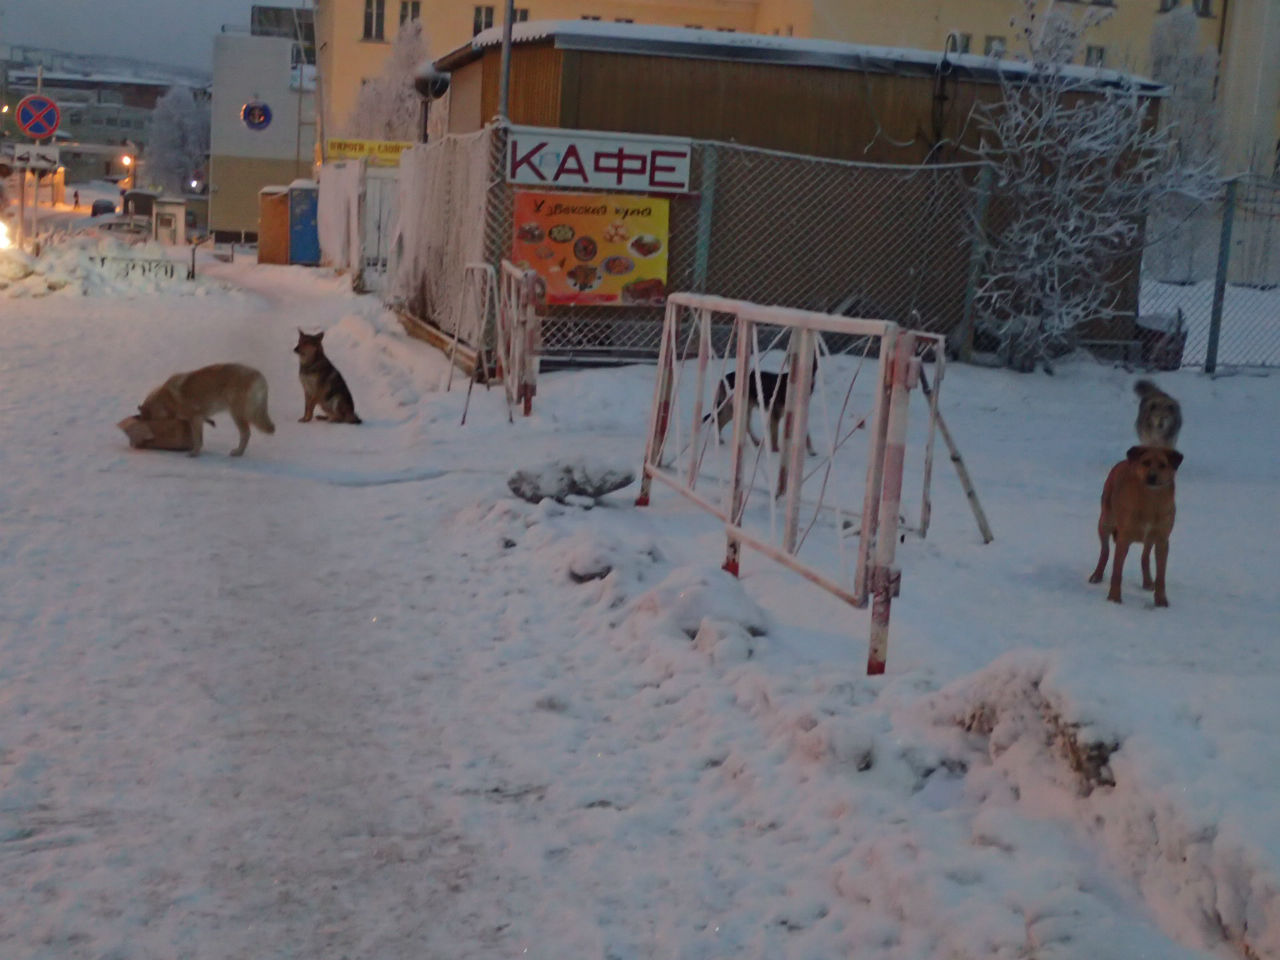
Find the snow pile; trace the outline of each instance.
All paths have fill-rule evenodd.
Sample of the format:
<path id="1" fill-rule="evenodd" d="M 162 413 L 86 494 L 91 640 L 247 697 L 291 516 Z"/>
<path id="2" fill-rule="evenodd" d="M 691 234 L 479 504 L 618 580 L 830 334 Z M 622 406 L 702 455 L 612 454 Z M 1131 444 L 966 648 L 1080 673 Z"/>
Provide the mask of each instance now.
<path id="1" fill-rule="evenodd" d="M 537 468 L 519 470 L 508 479 L 508 486 L 513 494 L 531 503 L 537 503 L 544 499 L 552 499 L 558 502 L 579 502 L 589 506 L 604 496 L 631 484 L 635 477 L 634 472 L 606 463 L 579 457 L 568 461 L 554 461 Z"/>
<path id="2" fill-rule="evenodd" d="M 15 298 L 42 297 L 54 294 L 104 298 L 135 297 L 159 294 L 205 296 L 213 289 L 223 289 L 223 284 L 198 275 L 195 281 L 187 281 L 188 264 L 182 260 L 172 260 L 172 249 L 152 242 L 128 244 L 114 238 L 80 235 L 55 235 L 55 239 L 44 246 L 38 256 L 30 256 L 15 249 L 0 251 L 0 294 Z"/>
<path id="3" fill-rule="evenodd" d="M 533 507 L 509 498 L 461 512 L 450 525 L 453 537 L 497 588 L 494 644 L 472 648 L 467 668 L 499 710 L 504 746 L 480 763 L 462 735 L 451 751 L 473 758 L 462 777 L 467 793 L 498 789 L 528 810 L 516 818 L 469 809 L 464 818 L 541 884 L 549 901 L 575 904 L 565 915 L 523 917 L 512 934 L 536 944 L 561 922 L 563 942 L 593 943 L 618 956 L 644 955 L 643 916 L 662 916 L 661 940 L 673 956 L 856 956 L 887 960 L 908 956 L 1187 958 L 1222 951 L 1250 957 L 1280 956 L 1280 872 L 1266 851 L 1280 849 L 1280 818 L 1244 795 L 1223 794 L 1244 756 L 1255 756 L 1261 781 L 1280 763 L 1257 712 L 1271 678 L 1260 678 L 1233 716 L 1210 722 L 1185 706 L 1214 695 L 1164 671 L 1100 676 L 1091 653 L 1016 650 L 942 687 L 929 669 L 910 668 L 880 679 L 862 676 L 859 641 L 835 661 L 813 656 L 815 638 L 778 619 L 737 578 L 685 558 L 694 539 L 703 560 L 724 541 L 712 520 L 710 541 L 685 521 L 674 527 L 652 512 L 607 507 L 587 513 L 545 500 Z M 574 886 L 586 874 L 606 895 L 585 898 Z M 1234 742 L 1228 756 L 1215 757 L 1215 746 Z"/>
<path id="4" fill-rule="evenodd" d="M 1243 956 L 1280 957 L 1280 897 L 1275 864 L 1263 851 L 1277 849 L 1280 821 L 1268 801 L 1260 811 L 1247 791 L 1224 794 L 1222 784 L 1233 757 L 1221 758 L 1200 730 L 1204 720 L 1161 705 L 1168 697 L 1168 677 L 1160 677 L 1158 692 L 1131 676 L 1118 685 L 1096 675 L 1093 665 L 1071 656 L 1015 650 L 929 699 L 925 712 L 938 726 L 966 732 L 951 747 L 969 769 L 968 782 L 982 785 L 982 819 L 992 826 L 1006 823 L 1011 811 L 1035 821 L 1066 823 L 1140 892 L 1162 925 L 1190 945 L 1210 951 L 1225 943 Z M 1274 769 L 1276 749 L 1262 742 L 1269 736 L 1241 716 L 1233 720 L 1246 729 L 1231 732 L 1259 769 Z M 1143 715 L 1125 716 L 1125 703 L 1142 704 Z"/>
<path id="5" fill-rule="evenodd" d="M 362 312 L 347 313 L 325 332 L 324 352 L 343 374 L 355 396 L 358 411 L 366 408 L 372 402 L 383 408 L 395 409 L 403 420 L 411 418 L 424 393 L 440 389 L 449 369 L 437 353 L 410 339 L 394 313 L 376 307 Z M 312 327 L 303 327 L 308 332 L 316 332 Z"/>
<path id="6" fill-rule="evenodd" d="M 797 655 L 794 639 L 731 577 L 714 567 L 681 565 L 664 556 L 644 517 L 627 510 L 574 511 L 547 500 L 534 507 L 510 500 L 462 512 L 449 533 L 504 592 L 491 621 L 495 642 L 472 645 L 465 673 L 504 734 L 481 755 L 462 726 L 445 731 L 450 755 L 469 758 L 454 789 L 462 796 L 502 796 L 503 804 L 459 809 L 471 833 L 489 836 L 514 874 L 538 878 L 543 902 L 567 905 L 555 917 L 538 912 L 514 920 L 516 943 L 595 943 L 594 954 L 643 957 L 656 940 L 665 955 L 684 957 L 854 956 L 890 960 L 908 956 L 1073 957 L 1192 956 L 1124 900 L 1120 880 L 1100 869 L 1071 805 L 1079 802 L 1079 781 L 1066 757 L 1025 736 L 1014 753 L 1031 771 L 1020 786 L 984 757 L 985 724 L 962 725 L 963 716 L 984 716 L 959 689 L 930 699 L 933 685 L 923 674 L 867 679 L 856 664 L 814 664 Z M 996 674 L 977 689 L 1005 690 L 1012 704 L 1032 685 Z M 1186 942 L 1212 938 L 1183 923 Z M 506 816 L 509 802 L 524 813 Z"/>

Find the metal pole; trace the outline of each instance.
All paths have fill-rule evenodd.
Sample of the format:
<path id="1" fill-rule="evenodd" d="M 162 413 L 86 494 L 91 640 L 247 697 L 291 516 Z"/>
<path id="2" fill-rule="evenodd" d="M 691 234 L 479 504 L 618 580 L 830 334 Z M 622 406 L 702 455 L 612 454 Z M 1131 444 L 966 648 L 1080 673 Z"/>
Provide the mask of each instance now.
<path id="1" fill-rule="evenodd" d="M 1206 374 L 1213 374 L 1216 370 L 1227 276 L 1230 259 L 1230 249 L 1237 189 L 1237 180 L 1227 182 L 1224 200 L 1218 262 L 1204 370 Z"/>
<path id="2" fill-rule="evenodd" d="M 702 165 L 699 189 L 699 202 L 695 251 L 693 289 L 700 293 L 705 293 L 711 244 L 712 219 L 714 214 L 718 152 L 715 143 L 701 144 L 702 156 Z"/>
<path id="3" fill-rule="evenodd" d="M 510 71 L 512 40 L 512 25 L 514 18 L 514 0 L 505 0 L 500 70 L 499 109 L 499 116 L 504 122 L 509 120 L 508 108 L 509 104 Z"/>
<path id="4" fill-rule="evenodd" d="M 979 176 L 977 204 L 975 215 L 975 228 L 973 245 L 970 256 L 969 270 L 964 297 L 961 324 L 954 344 L 962 361 L 969 362 L 972 356 L 973 343 L 974 301 L 986 245 L 985 240 L 986 223 L 994 176 L 993 168 L 989 165 L 984 165 Z"/>
<path id="5" fill-rule="evenodd" d="M 898 536 L 899 514 L 905 457 L 911 365 L 915 350 L 915 336 L 909 331 L 901 334 L 896 341 L 884 453 L 883 488 L 878 507 L 877 537 L 874 548 L 874 560 L 870 571 L 872 607 L 867 675 L 877 675 L 885 673 L 890 615 L 892 598 L 897 594 L 900 572 L 893 567 Z"/>
<path id="6" fill-rule="evenodd" d="M 27 168 L 21 167 L 19 174 L 19 182 L 20 186 L 19 197 L 18 240 L 18 244 L 19 248 L 23 248 L 26 232 L 26 215 L 25 206 Z"/>

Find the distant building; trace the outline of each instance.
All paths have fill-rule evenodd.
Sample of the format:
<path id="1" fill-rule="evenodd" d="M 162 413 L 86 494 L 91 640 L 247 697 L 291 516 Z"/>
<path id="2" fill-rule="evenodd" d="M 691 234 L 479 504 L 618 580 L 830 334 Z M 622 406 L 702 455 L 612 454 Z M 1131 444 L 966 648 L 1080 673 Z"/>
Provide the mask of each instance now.
<path id="1" fill-rule="evenodd" d="M 581 20 L 833 40 L 856 44 L 940 51 L 947 45 L 955 52 L 997 57 L 1020 52 L 1013 21 L 1021 12 L 1021 0 L 914 0 L 908 3 L 886 3 L 881 0 L 686 0 L 680 4 L 655 0 L 516 0 L 516 21 Z M 316 0 L 315 26 L 321 76 L 321 125 L 326 137 L 341 136 L 363 82 L 381 72 L 401 24 L 421 18 L 433 58 L 454 51 L 487 29 L 501 25 L 503 3 L 464 4 L 451 0 Z M 1280 0 L 1188 0 L 1198 17 L 1201 49 L 1215 49 L 1220 59 L 1218 98 L 1224 117 L 1223 160 L 1228 171 L 1273 172 L 1280 131 Z M 1078 63 L 1149 75 L 1153 29 L 1182 0 L 1092 0 L 1054 5 L 1055 10 L 1079 15 L 1101 8 L 1111 15 L 1090 34 Z"/>
<path id="2" fill-rule="evenodd" d="M 0 101 L 9 107 L 8 113 L 0 113 L 0 136 L 20 137 L 13 123 L 14 109 L 21 99 L 39 89 L 58 103 L 62 118 L 55 140 L 63 145 L 62 156 L 68 182 L 128 175 L 128 170 L 121 161 L 124 156 L 136 156 L 145 149 L 149 119 L 158 100 L 175 84 L 190 86 L 200 95 L 207 95 L 207 74 L 124 58 L 73 54 L 39 47 L 14 45 L 0 47 Z"/>
<path id="3" fill-rule="evenodd" d="M 225 27 L 214 39 L 211 147 L 209 175 L 209 228 L 218 239 L 256 238 L 258 230 L 258 196 L 262 186 L 284 185 L 311 174 L 315 145 L 315 69 L 308 61 L 315 59 L 305 26 L 309 21 L 309 11 L 255 6 L 249 29 Z"/>

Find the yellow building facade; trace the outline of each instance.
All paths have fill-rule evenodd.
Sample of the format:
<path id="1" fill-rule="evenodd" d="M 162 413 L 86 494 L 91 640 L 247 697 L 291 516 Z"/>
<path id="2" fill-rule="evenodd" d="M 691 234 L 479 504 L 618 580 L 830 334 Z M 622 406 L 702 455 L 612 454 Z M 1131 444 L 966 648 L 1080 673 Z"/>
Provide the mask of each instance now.
<path id="1" fill-rule="evenodd" d="M 952 35 L 952 49 L 975 54 L 1020 53 L 1021 0 L 908 0 L 898 3 L 866 0 L 517 0 L 516 20 L 592 19 L 836 40 L 845 42 L 935 50 L 942 50 Z M 1141 74 L 1149 74 L 1151 35 L 1160 17 L 1181 3 L 1191 4 L 1198 15 L 1201 44 L 1220 51 L 1219 98 L 1224 117 L 1223 158 L 1228 172 L 1273 172 L 1280 140 L 1280 0 L 1057 0 L 1052 7 L 1080 17 L 1102 11 L 1109 16 L 1090 33 L 1080 61 Z M 317 61 L 321 77 L 319 107 L 325 137 L 339 135 L 355 104 L 362 81 L 379 73 L 402 22 L 416 18 L 423 20 L 433 58 L 465 45 L 476 32 L 502 24 L 503 2 L 472 4 L 448 0 L 316 0 Z"/>

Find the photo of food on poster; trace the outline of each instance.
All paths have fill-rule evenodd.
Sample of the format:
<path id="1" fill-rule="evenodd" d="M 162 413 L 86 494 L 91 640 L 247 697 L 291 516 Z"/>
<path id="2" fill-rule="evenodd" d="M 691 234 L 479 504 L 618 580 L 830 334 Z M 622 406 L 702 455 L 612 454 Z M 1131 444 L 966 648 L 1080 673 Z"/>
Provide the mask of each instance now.
<path id="1" fill-rule="evenodd" d="M 541 280 L 539 287 L 547 304 L 612 305 L 661 305 L 665 302 L 668 258 L 669 200 L 637 195 L 571 193 L 517 190 L 515 194 L 512 262 L 536 271 Z"/>

